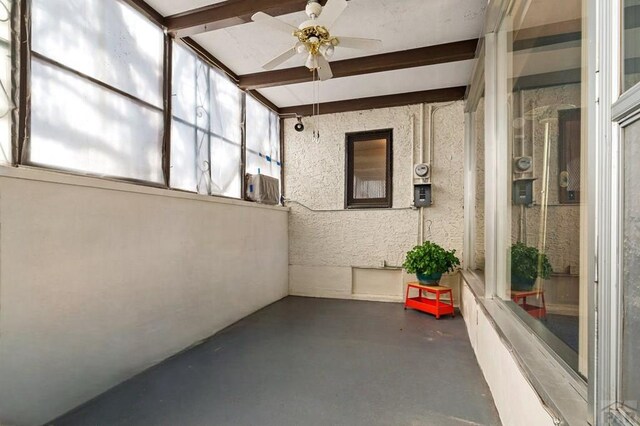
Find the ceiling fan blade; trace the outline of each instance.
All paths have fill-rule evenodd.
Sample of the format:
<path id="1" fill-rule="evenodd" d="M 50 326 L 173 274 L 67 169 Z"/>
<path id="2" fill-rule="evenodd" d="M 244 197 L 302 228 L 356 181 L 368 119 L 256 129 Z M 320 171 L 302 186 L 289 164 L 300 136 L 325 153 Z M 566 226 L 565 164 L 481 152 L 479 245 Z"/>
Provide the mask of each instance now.
<path id="1" fill-rule="evenodd" d="M 318 76 L 321 81 L 325 81 L 331 79 L 333 75 L 329 62 L 321 55 L 317 55 L 318 67 Z"/>
<path id="2" fill-rule="evenodd" d="M 297 54 L 297 45 L 296 45 L 276 57 L 270 61 L 263 65 L 263 69 L 267 70 L 271 70 L 283 63 Z"/>
<path id="3" fill-rule="evenodd" d="M 338 40 L 338 46 L 348 48 L 366 50 L 371 50 L 371 51 L 379 49 L 383 45 L 381 40 L 361 38 L 347 37 L 336 37 Z"/>
<path id="4" fill-rule="evenodd" d="M 318 19 L 318 25 L 321 25 L 327 28 L 331 28 L 333 25 L 342 14 L 348 5 L 347 0 L 328 0 L 323 8 L 321 13 Z"/>
<path id="5" fill-rule="evenodd" d="M 286 33 L 292 36 L 294 32 L 298 29 L 286 23 L 263 12 L 258 12 L 253 15 L 251 19 L 255 22 L 265 25 L 275 30 Z"/>

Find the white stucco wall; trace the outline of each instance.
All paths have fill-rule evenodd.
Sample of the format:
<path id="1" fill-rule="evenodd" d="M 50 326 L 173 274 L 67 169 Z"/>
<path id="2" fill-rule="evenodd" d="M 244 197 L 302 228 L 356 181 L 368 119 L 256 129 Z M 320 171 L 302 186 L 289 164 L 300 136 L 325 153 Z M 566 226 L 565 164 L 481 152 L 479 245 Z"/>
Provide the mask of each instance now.
<path id="1" fill-rule="evenodd" d="M 412 128 L 412 117 L 419 123 L 420 105 L 399 107 L 325 115 L 320 116 L 320 143 L 313 142 L 311 133 L 312 123 L 307 119 L 305 132 L 299 133 L 293 130 L 294 120 L 286 120 L 284 127 L 285 135 L 285 197 L 308 207 L 291 202 L 289 229 L 290 294 L 323 297 L 360 298 L 372 300 L 401 300 L 402 296 L 396 281 L 411 279 L 398 269 L 395 276 L 385 273 L 389 283 L 389 290 L 377 295 L 367 292 L 359 282 L 354 285 L 353 267 L 378 268 L 384 262 L 392 266 L 400 266 L 407 251 L 417 244 L 419 211 L 412 208 L 414 147 L 417 151 L 418 125 Z M 463 102 L 445 104 L 434 114 L 434 142 L 432 164 L 433 207 L 425 209 L 425 238 L 436 242 L 447 248 L 454 248 L 462 259 L 463 237 L 463 159 L 464 125 Z M 344 210 L 345 172 L 345 133 L 393 128 L 393 209 L 363 210 Z M 448 278 L 450 284 L 457 286 L 458 277 Z M 383 292 L 383 288 L 376 282 L 377 292 Z"/>
<path id="2" fill-rule="evenodd" d="M 205 338 L 249 314 L 287 295 L 288 246 L 286 209 L 253 205 L 246 203 L 37 171 L 1 168 L 0 178 L 0 424 L 23 425 L 43 424 L 143 370 Z"/>

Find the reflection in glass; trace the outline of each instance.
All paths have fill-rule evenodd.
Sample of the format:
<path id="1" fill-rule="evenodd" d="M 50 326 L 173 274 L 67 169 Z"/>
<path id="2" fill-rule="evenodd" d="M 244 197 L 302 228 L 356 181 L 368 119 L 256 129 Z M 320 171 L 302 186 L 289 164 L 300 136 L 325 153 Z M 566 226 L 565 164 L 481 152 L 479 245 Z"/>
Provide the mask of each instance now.
<path id="1" fill-rule="evenodd" d="M 624 0 L 623 19 L 623 47 L 624 53 L 623 64 L 623 90 L 628 90 L 640 81 L 640 0 Z"/>
<path id="2" fill-rule="evenodd" d="M 484 271 L 485 259 L 485 241 L 484 237 L 485 229 L 485 212 L 484 208 L 485 204 L 485 151 L 485 147 L 484 140 L 485 136 L 484 121 L 485 116 L 484 111 L 485 107 L 484 94 L 480 99 L 474 113 L 475 155 L 476 172 L 475 181 L 476 185 L 475 196 L 475 202 L 476 206 L 475 211 L 475 243 L 473 261 L 474 265 L 473 268 L 477 270 Z"/>
<path id="3" fill-rule="evenodd" d="M 354 142 L 353 155 L 354 155 L 353 162 L 353 199 L 378 199 L 386 197 L 386 183 L 387 143 L 386 139 L 380 139 L 378 140 L 364 140 Z"/>
<path id="4" fill-rule="evenodd" d="M 582 81 L 582 1 L 517 0 L 503 23 L 500 35 L 503 59 L 500 64 L 507 78 L 501 83 L 507 96 L 505 100 L 509 156 L 510 186 L 508 205 L 511 219 L 506 281 L 511 285 L 503 295 L 540 336 L 571 365 L 585 375 L 587 370 L 586 343 L 586 276 L 582 271 L 586 241 L 583 208 L 587 196 L 582 177 L 585 170 L 586 139 L 582 133 L 584 112 L 581 108 L 584 88 Z"/>
<path id="5" fill-rule="evenodd" d="M 0 164 L 11 164 L 12 160 L 11 145 L 11 133 L 10 129 L 11 119 L 11 112 L 13 109 L 13 104 L 11 100 L 11 41 L 10 20 L 13 1 L 7 0 L 0 0 Z"/>
<path id="6" fill-rule="evenodd" d="M 640 421 L 640 368 L 638 368 L 638 354 L 640 354 L 640 195 L 637 190 L 640 177 L 640 169 L 638 165 L 640 158 L 640 121 L 636 121 L 624 130 L 624 183 L 625 187 L 624 202 L 623 290 L 623 312 L 621 369 L 622 373 L 621 400 L 626 410 L 636 421 Z"/>

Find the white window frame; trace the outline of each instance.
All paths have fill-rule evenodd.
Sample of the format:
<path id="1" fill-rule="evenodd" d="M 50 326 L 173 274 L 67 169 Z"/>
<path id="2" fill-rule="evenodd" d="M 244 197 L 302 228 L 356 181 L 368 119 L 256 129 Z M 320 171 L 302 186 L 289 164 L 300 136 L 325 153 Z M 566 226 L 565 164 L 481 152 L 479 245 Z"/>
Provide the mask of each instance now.
<path id="1" fill-rule="evenodd" d="M 503 307 L 509 319 L 508 324 L 495 316 L 496 327 L 509 330 L 518 336 L 529 340 L 532 333 L 499 296 L 506 291 L 507 252 L 509 239 L 509 229 L 500 225 L 508 215 L 507 209 L 503 208 L 508 202 L 510 192 L 509 177 L 509 148 L 506 142 L 508 109 L 500 103 L 505 94 L 506 85 L 500 83 L 506 80 L 507 67 L 499 67 L 499 29 L 514 0 L 496 0 L 489 3 L 485 28 L 482 34 L 484 38 L 485 113 L 485 245 L 484 297 L 477 293 L 485 307 L 494 306 Z M 571 388 L 572 397 L 583 398 L 588 404 L 588 421 L 593 422 L 595 410 L 596 379 L 594 362 L 596 346 L 595 337 L 596 327 L 595 323 L 596 261 L 601 265 L 602 257 L 596 257 L 596 236 L 603 233 L 596 226 L 596 207 L 602 207 L 603 203 L 597 203 L 598 194 L 589 197 L 587 206 L 588 224 L 587 252 L 592 253 L 587 274 L 589 278 L 588 303 L 589 362 L 588 375 L 591 379 L 587 382 L 568 366 L 540 339 L 536 338 L 534 344 L 548 353 L 545 370 L 547 374 L 563 375 L 567 381 L 558 389 L 551 389 L 541 382 L 548 381 L 529 369 L 526 365 L 539 361 L 540 353 L 532 354 L 529 348 L 521 348 L 517 342 L 509 339 L 511 349 L 524 367 L 525 374 L 536 390 L 542 395 L 549 390 L 544 399 L 558 414 L 562 411 L 575 419 L 582 418 L 578 407 L 556 399 L 554 395 L 565 400 Z M 583 103 L 588 106 L 589 122 L 588 163 L 599 166 L 598 173 L 589 173 L 588 184 L 591 189 L 602 185 L 602 163 L 597 161 L 604 146 L 596 143 L 601 138 L 597 132 L 603 127 L 595 122 L 599 113 L 596 108 L 598 101 L 596 82 L 600 83 L 597 62 L 599 52 L 595 48 L 600 45 L 599 33 L 603 30 L 597 21 L 603 7 L 601 0 L 584 0 L 583 7 L 589 19 L 585 20 L 587 39 L 583 40 L 584 52 L 587 62 L 583 77 L 588 83 L 587 100 Z M 465 180 L 465 262 L 467 269 L 474 264 L 472 250 L 475 236 L 474 192 L 475 188 L 474 170 L 475 158 L 468 148 L 473 147 L 471 124 L 474 107 L 471 102 L 467 106 L 465 118 L 466 133 Z M 468 97 L 472 100 L 473 86 Z"/>

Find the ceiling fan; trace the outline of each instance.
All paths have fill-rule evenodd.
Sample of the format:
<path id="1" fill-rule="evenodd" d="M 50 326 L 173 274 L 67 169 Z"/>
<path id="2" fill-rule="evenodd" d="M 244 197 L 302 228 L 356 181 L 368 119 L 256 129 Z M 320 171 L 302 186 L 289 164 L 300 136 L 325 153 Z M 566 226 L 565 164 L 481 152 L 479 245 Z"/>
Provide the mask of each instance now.
<path id="1" fill-rule="evenodd" d="M 366 50 L 375 50 L 381 45 L 381 41 L 372 39 L 336 36 L 329 33 L 331 28 L 347 7 L 347 0 L 328 0 L 324 7 L 316 0 L 308 0 L 305 11 L 309 19 L 301 23 L 298 28 L 262 12 L 258 12 L 252 16 L 252 20 L 265 25 L 275 30 L 294 36 L 297 40 L 295 45 L 265 64 L 263 68 L 267 70 L 271 70 L 298 54 L 307 54 L 305 65 L 311 71 L 317 70 L 318 78 L 323 81 L 332 78 L 333 74 L 328 61 L 333 55 L 336 47 Z"/>

